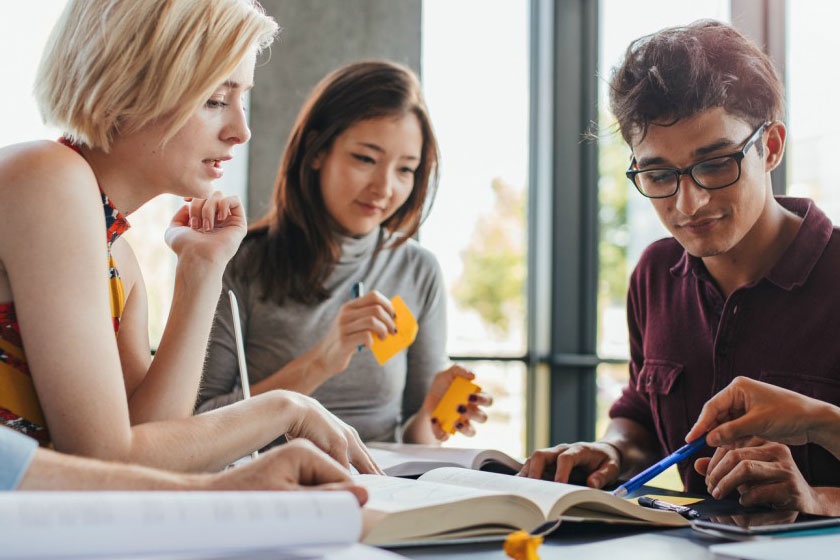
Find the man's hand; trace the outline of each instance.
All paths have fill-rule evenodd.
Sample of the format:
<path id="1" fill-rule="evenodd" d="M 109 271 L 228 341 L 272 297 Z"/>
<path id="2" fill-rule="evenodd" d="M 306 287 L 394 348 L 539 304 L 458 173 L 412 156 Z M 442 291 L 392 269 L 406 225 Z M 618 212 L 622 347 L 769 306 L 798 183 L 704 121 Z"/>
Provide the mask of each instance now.
<path id="1" fill-rule="evenodd" d="M 783 444 L 753 440 L 748 446 L 731 449 L 718 448 L 712 458 L 700 458 L 695 463 L 696 471 L 706 477 L 707 489 L 714 498 L 720 499 L 737 490 L 740 495 L 740 503 L 745 506 L 763 505 L 785 510 L 808 512 L 817 512 L 817 498 L 814 491 L 806 481 L 793 460 L 789 448 Z"/>
<path id="2" fill-rule="evenodd" d="M 573 469 L 578 468 L 584 470 L 587 474 L 586 485 L 593 488 L 602 488 L 607 484 L 616 480 L 621 470 L 619 453 L 614 447 L 606 443 L 596 442 L 580 442 L 572 444 L 563 444 L 550 448 L 535 451 L 526 462 L 518 475 L 538 479 L 548 478 L 557 482 L 567 483 Z"/>
<path id="3" fill-rule="evenodd" d="M 354 494 L 361 506 L 367 501 L 367 493 L 365 489 L 353 483 L 347 471 L 334 460 L 306 440 L 296 440 L 274 448 L 263 454 L 256 460 L 238 467 L 210 476 L 208 487 L 213 490 L 279 490 L 292 491 L 296 490 L 341 491 L 348 491 Z"/>

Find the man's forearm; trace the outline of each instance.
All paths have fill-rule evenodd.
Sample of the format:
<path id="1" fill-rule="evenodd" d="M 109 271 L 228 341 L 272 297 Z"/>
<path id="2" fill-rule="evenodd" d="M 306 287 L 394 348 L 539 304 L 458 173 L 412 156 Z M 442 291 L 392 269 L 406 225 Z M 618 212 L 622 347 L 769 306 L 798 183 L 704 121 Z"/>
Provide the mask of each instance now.
<path id="1" fill-rule="evenodd" d="M 19 486 L 19 490 L 194 490 L 209 489 L 210 476 L 206 475 L 177 474 L 141 466 L 106 462 L 62 454 L 46 449 L 38 449 Z"/>
<path id="2" fill-rule="evenodd" d="M 619 478 L 626 479 L 631 477 L 662 457 L 662 449 L 654 435 L 637 422 L 626 418 L 613 418 L 610 423 L 605 435 L 599 441 L 610 445 L 617 449 L 621 456 L 621 461 Z"/>

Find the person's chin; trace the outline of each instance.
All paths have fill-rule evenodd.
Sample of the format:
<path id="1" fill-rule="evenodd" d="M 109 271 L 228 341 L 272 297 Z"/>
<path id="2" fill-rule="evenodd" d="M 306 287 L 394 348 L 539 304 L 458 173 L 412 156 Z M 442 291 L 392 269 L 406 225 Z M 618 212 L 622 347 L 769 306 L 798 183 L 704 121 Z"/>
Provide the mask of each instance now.
<path id="1" fill-rule="evenodd" d="M 715 239 L 693 240 L 678 240 L 683 247 L 690 255 L 698 258 L 702 258 L 718 256 L 727 252 L 729 248 L 727 244 Z"/>

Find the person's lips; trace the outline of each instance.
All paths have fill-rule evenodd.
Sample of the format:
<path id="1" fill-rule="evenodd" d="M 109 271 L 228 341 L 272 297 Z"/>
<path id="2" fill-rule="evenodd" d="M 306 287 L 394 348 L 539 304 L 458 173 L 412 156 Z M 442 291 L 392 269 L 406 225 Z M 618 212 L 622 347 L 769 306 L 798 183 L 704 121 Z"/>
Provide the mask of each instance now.
<path id="1" fill-rule="evenodd" d="M 355 203 L 362 211 L 364 213 L 371 215 L 377 214 L 382 212 L 385 210 L 384 206 L 371 202 L 359 201 L 355 201 Z"/>
<path id="2" fill-rule="evenodd" d="M 202 162 L 210 175 L 216 179 L 220 178 L 223 174 L 222 162 L 232 159 L 231 155 L 219 156 L 221 157 L 205 158 Z"/>
<path id="3" fill-rule="evenodd" d="M 677 224 L 677 227 L 687 230 L 694 233 L 700 233 L 705 232 L 713 228 L 723 220 L 725 216 L 709 216 L 701 218 L 687 221 Z"/>

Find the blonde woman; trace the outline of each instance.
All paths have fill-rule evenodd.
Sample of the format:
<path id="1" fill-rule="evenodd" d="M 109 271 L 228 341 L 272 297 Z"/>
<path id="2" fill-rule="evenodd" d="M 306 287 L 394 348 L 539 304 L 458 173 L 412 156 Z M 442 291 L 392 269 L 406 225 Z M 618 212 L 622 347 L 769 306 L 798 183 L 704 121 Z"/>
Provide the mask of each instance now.
<path id="1" fill-rule="evenodd" d="M 15 145 L 0 150 L 0 417 L 5 424 L 65 452 L 183 471 L 215 470 L 283 435 L 309 439 L 346 467 L 351 462 L 365 473 L 377 470 L 357 434 L 311 399 L 278 390 L 212 413 L 192 417 L 208 336 L 225 266 L 247 231 L 241 202 L 213 190 L 233 147 L 250 139 L 241 99 L 252 84 L 256 54 L 271 42 L 278 26 L 251 0 L 71 0 L 53 32 L 37 73 L 36 95 L 46 122 L 65 130 L 64 139 Z M 129 225 L 124 217 L 163 192 L 185 197 L 192 201 L 176 212 L 165 239 L 178 258 L 172 309 L 156 357 L 150 360 L 145 289 L 135 257 L 120 235 Z"/>

